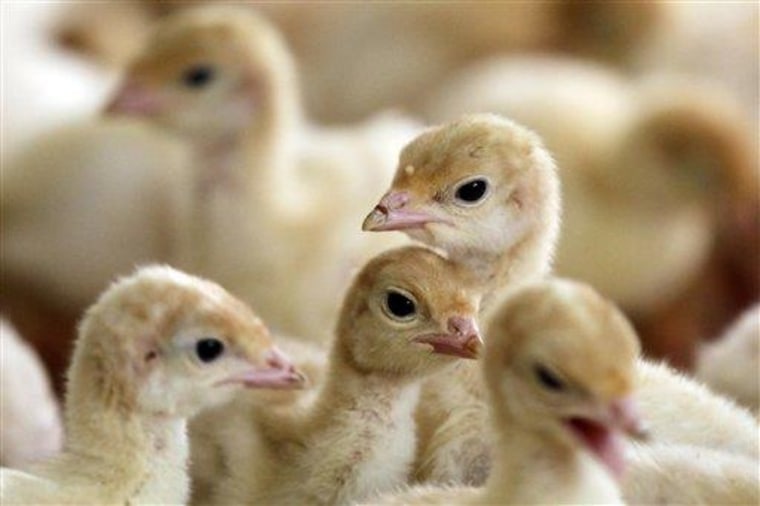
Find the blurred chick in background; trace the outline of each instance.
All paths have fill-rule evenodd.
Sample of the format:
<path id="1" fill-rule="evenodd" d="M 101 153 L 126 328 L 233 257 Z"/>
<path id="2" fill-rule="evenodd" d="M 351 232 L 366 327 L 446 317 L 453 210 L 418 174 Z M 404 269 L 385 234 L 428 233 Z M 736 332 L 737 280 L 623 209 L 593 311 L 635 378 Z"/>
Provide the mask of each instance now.
<path id="1" fill-rule="evenodd" d="M 36 461 L 43 460 L 54 455 L 63 447 L 63 427 L 58 403 L 51 388 L 50 379 L 40 359 L 11 325 L 4 319 L 0 319 L 0 397 L 2 404 L 0 411 L 0 465 L 5 467 L 24 468 Z"/>
<path id="2" fill-rule="evenodd" d="M 210 6 L 174 13 L 162 23 L 140 56 L 129 66 L 126 77 L 109 108 L 109 113 L 143 117 L 184 139 L 193 152 L 193 162 L 186 169 L 190 179 L 176 228 L 182 237 L 177 245 L 175 261 L 189 270 L 211 277 L 251 303 L 276 330 L 322 342 L 329 337 L 339 302 L 337 295 L 345 288 L 352 270 L 371 254 L 399 241 L 361 234 L 358 226 L 364 209 L 382 192 L 382 188 L 390 181 L 397 152 L 419 127 L 413 121 L 395 116 L 379 116 L 350 128 L 323 130 L 307 122 L 301 113 L 295 68 L 288 50 L 277 31 L 264 19 L 249 10 L 227 6 Z"/>
<path id="3" fill-rule="evenodd" d="M 20 2 L 3 2 L 1 8 L 3 63 L 2 74 L 3 90 L 2 119 L 3 123 L 2 148 L 3 166 L 7 161 L 9 156 L 38 135 L 47 130 L 87 116 L 95 111 L 105 98 L 116 76 L 95 64 L 67 51 L 56 42 L 56 34 L 68 9 L 68 5 L 64 3 Z"/>
<path id="4" fill-rule="evenodd" d="M 514 2 L 462 5 L 454 3 L 402 5 L 378 3 L 256 4 L 284 33 L 302 67 L 306 109 L 320 120 L 360 119 L 386 106 L 423 110 L 429 94 L 444 80 L 483 57 L 534 51 L 570 54 L 604 62 L 638 76 L 673 69 L 686 73 L 693 80 L 707 80 L 731 95 L 747 111 L 757 111 L 758 68 L 758 4 L 649 2 Z M 186 9 L 189 4 L 137 0 L 115 3 L 68 2 L 58 3 L 3 2 L 2 7 L 3 69 L 3 201 L 10 195 L 11 156 L 49 129 L 86 117 L 102 105 L 114 68 L 126 61 L 147 36 L 147 26 L 171 10 Z M 715 336 L 745 307 L 757 300 L 760 289 L 760 217 L 756 186 L 753 198 L 729 197 L 730 210 L 720 214 L 717 228 L 703 207 L 690 217 L 663 215 L 654 232 L 659 236 L 678 236 L 672 244 L 686 249 L 682 263 L 665 278 L 681 280 L 666 290 L 669 303 L 634 315 L 650 350 L 667 355 L 683 367 L 690 363 L 696 337 Z M 75 311 L 61 309 L 56 290 L 74 290 L 92 274 L 70 271 L 76 283 L 53 281 L 45 268 L 33 269 L 36 282 L 13 283 L 4 257 L 3 307 L 16 306 L 8 315 L 46 359 L 61 371 L 68 357 L 60 345 L 72 335 Z M 32 245 L 31 266 L 42 252 L 71 251 L 74 242 L 86 252 L 79 258 L 96 266 L 115 253 L 106 239 L 90 244 L 78 240 L 96 219 L 107 225 L 113 216 L 98 212 L 81 214 L 85 201 L 106 202 L 96 197 L 102 184 L 91 177 L 74 177 L 63 198 L 55 197 L 48 211 L 34 209 L 32 216 L 61 214 L 81 230 L 75 233 L 64 225 L 49 227 L 37 223 L 24 232 Z M 564 138 L 572 159 L 597 149 L 572 147 L 571 140 L 591 131 L 601 146 L 618 131 L 628 113 L 618 114 L 615 83 L 609 99 L 602 92 L 585 104 L 591 111 L 609 109 L 596 115 L 598 129 L 564 129 Z M 719 144 L 728 145 L 741 138 L 757 143 L 757 114 L 747 124 L 728 129 Z M 660 298 L 658 271 L 666 271 L 657 250 L 658 263 L 646 258 L 647 268 L 628 269 L 643 275 L 630 288 L 638 288 L 650 273 L 656 282 L 649 290 Z M 8 213 L 3 212 L 3 255 L 9 250 Z M 51 198 L 47 190 L 20 200 L 36 204 Z M 559 108 L 557 118 L 580 118 L 586 127 L 591 123 L 578 114 Z M 58 174 L 88 174 L 66 161 Z M 311 145 L 330 150 L 323 136 L 309 136 Z M 696 192 L 695 209 L 711 198 L 703 189 Z M 144 242 L 121 240 L 114 244 L 127 250 Z M 350 146 L 365 134 L 343 131 Z M 47 179 L 43 169 L 38 177 L 29 172 L 29 182 Z M 48 188 L 61 183 L 53 171 Z M 310 196 L 307 184 L 294 194 Z M 609 227 L 610 236 L 619 241 L 616 228 Z M 80 200 L 71 212 L 64 203 L 71 203 Z M 699 134 L 696 144 L 711 136 Z M 680 186 L 673 194 L 687 195 Z M 47 156 L 54 162 L 66 156 Z M 369 144 L 382 148 L 383 140 Z"/>

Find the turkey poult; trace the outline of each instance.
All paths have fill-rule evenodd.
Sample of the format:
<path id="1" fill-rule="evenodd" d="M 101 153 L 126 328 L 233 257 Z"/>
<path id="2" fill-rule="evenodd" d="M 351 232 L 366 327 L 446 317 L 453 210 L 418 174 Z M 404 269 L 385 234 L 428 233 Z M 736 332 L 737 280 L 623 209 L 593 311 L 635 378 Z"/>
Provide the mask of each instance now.
<path id="1" fill-rule="evenodd" d="M 408 145 L 401 153 L 396 177 L 390 189 L 364 221 L 363 228 L 371 231 L 402 230 L 410 236 L 445 251 L 450 259 L 474 272 L 486 293 L 484 303 L 486 312 L 501 291 L 544 276 L 550 271 L 551 259 L 559 231 L 560 213 L 560 191 L 554 163 L 536 135 L 515 123 L 494 115 L 474 115 L 424 133 Z M 482 484 L 487 475 L 489 466 L 487 457 L 489 444 L 483 433 L 486 425 L 485 392 L 477 364 L 461 364 L 453 375 L 433 377 L 424 385 L 418 416 L 420 427 L 420 445 L 416 475 L 422 481 L 451 482 Z"/>
<path id="2" fill-rule="evenodd" d="M 252 414 L 239 411 L 235 426 L 229 424 L 226 469 L 230 470 L 229 479 L 219 481 L 213 504 L 352 504 L 406 484 L 415 453 L 415 427 L 413 415 L 422 379 L 436 373 L 444 373 L 460 360 L 477 358 L 482 343 L 476 323 L 480 294 L 469 273 L 427 248 L 407 247 L 390 251 L 374 258 L 360 271 L 346 294 L 341 310 L 324 383 L 311 402 L 282 411 L 256 409 Z"/>
<path id="3" fill-rule="evenodd" d="M 492 170 L 474 157 L 472 163 L 458 165 L 458 172 L 452 173 L 451 168 L 479 143 L 467 140 L 473 132 L 503 129 L 505 124 L 492 116 L 473 116 L 447 124 L 434 131 L 442 142 L 430 143 L 422 136 L 403 151 L 398 171 L 407 175 L 398 189 L 395 183 L 387 195 L 394 195 L 409 188 L 409 179 L 420 178 L 415 187 L 425 189 L 424 198 L 410 198 L 394 215 L 393 208 L 381 203 L 368 217 L 370 224 L 380 222 L 384 230 L 400 229 L 455 258 L 467 249 L 473 258 L 493 256 L 493 242 L 511 236 L 518 219 L 505 222 L 504 229 L 484 227 L 484 223 L 499 223 L 515 204 L 498 198 L 505 191 L 498 184 L 511 188 L 514 182 L 509 179 L 490 182 L 470 207 L 445 205 L 440 199 L 463 181 L 488 181 Z M 758 460 L 758 428 L 756 420 L 745 410 L 663 365 L 640 359 L 637 366 L 637 387 L 642 411 L 649 422 L 652 442 L 685 445 L 736 453 Z M 485 419 L 484 386 L 472 374 L 459 376 L 456 381 L 450 380 L 446 396 L 431 396 L 430 400 L 421 399 L 420 438 L 423 443 L 417 472 L 420 480 L 481 484 L 489 472 L 488 444 L 484 441 Z M 416 156 L 427 162 L 408 172 L 403 153 L 412 153 L 417 142 L 430 147 Z M 480 277 L 486 279 L 499 277 L 502 266 L 510 263 L 491 262 L 492 272 L 481 268 Z M 463 217 L 481 210 L 489 211 L 470 223 Z M 509 135 L 505 134 L 496 144 L 509 142 Z M 690 420 L 688 426 L 682 422 L 685 416 Z M 521 207 L 529 211 L 529 204 L 523 203 Z M 431 416 L 437 411 L 444 416 Z M 508 250 L 503 253 L 508 257 L 512 253 Z"/>
<path id="4" fill-rule="evenodd" d="M 308 339 L 327 341 L 339 302 L 337 296 L 347 286 L 351 272 L 367 258 L 395 241 L 359 234 L 354 220 L 390 180 L 396 151 L 417 132 L 415 124 L 399 117 L 381 116 L 351 128 L 320 130 L 303 119 L 292 58 L 280 35 L 264 19 L 245 8 L 212 6 L 183 11 L 169 17 L 156 30 L 142 54 L 128 67 L 127 74 L 108 111 L 114 114 L 142 116 L 187 140 L 195 155 L 178 229 L 184 232 L 177 258 L 180 266 L 218 281 L 252 305 L 275 330 Z"/>
<path id="5" fill-rule="evenodd" d="M 625 473 L 624 436 L 639 438 L 645 435 L 645 424 L 639 416 L 635 399 L 636 365 L 639 347 L 635 332 L 617 308 L 586 285 L 564 280 L 553 279 L 528 284 L 515 290 L 497 311 L 487 330 L 487 344 L 483 367 L 496 443 L 492 475 L 482 488 L 443 488 L 425 487 L 408 491 L 398 496 L 378 499 L 377 504 L 623 504 L 618 482 Z"/>
<path id="6" fill-rule="evenodd" d="M 50 379 L 39 358 L 34 351 L 22 338 L 11 324 L 4 319 L 0 319 L 0 397 L 2 404 L 0 411 L 0 464 L 8 467 L 21 468 L 35 461 L 49 457 L 60 451 L 63 441 L 63 429 L 58 402 L 51 388 Z"/>
<path id="7" fill-rule="evenodd" d="M 166 267 L 148 267 L 114 283 L 86 313 L 81 325 L 69 373 L 65 407 L 66 443 L 61 454 L 25 472 L 3 469 L 0 493 L 3 504 L 30 504 L 183 503 L 188 499 L 189 481 L 186 470 L 188 451 L 186 421 L 203 408 L 230 400 L 237 387 L 299 387 L 301 376 L 272 345 L 267 329 L 253 313 L 219 286 Z"/>

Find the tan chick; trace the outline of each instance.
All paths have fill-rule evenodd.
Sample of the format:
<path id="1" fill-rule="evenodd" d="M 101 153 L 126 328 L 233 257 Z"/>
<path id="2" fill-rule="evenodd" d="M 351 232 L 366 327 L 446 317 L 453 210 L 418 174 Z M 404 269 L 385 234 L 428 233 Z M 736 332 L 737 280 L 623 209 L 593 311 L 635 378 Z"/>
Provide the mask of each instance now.
<path id="1" fill-rule="evenodd" d="M 435 197 L 442 195 L 464 178 L 479 177 L 483 169 L 477 162 L 461 168 L 459 173 L 437 180 L 438 174 L 445 174 L 451 162 L 471 150 L 474 144 L 458 143 L 451 139 L 467 139 L 468 129 L 462 127 L 474 122 L 472 116 L 437 128 L 441 142 L 431 144 L 422 136 L 407 147 L 404 153 L 414 152 L 415 144 L 430 145 L 429 151 L 418 154 L 421 160 L 436 161 L 426 170 L 415 170 L 417 188 L 427 188 L 425 197 L 407 201 L 394 220 L 393 209 L 382 203 L 369 215 L 366 228 L 385 230 L 402 230 L 434 247 L 442 249 L 456 260 L 460 251 L 470 249 L 473 258 L 494 256 L 493 244 L 512 234 L 493 228 L 491 235 L 484 233 L 483 224 L 494 220 L 512 206 L 510 201 L 488 203 L 492 196 L 503 194 L 503 189 L 494 187 L 483 194 L 478 207 L 491 210 L 491 216 L 480 216 L 469 224 L 457 206 L 448 211 Z M 662 364 L 656 364 L 642 359 L 637 364 L 639 398 L 643 412 L 649 423 L 653 442 L 690 445 L 741 454 L 758 459 L 758 423 L 748 412 Z M 481 484 L 488 473 L 488 447 L 482 436 L 485 425 L 485 406 L 482 401 L 483 388 L 471 374 L 450 382 L 443 395 L 432 395 L 429 404 L 423 400 L 420 419 L 422 447 L 420 453 L 418 475 L 422 480 Z M 503 264 L 493 261 L 490 278 L 498 278 Z M 395 188 L 395 182 L 388 195 L 394 195 L 407 188 Z M 456 231 L 446 228 L 446 220 L 457 224 Z M 402 155 L 399 173 L 403 173 L 407 162 Z M 482 119 L 474 121 L 476 131 L 482 129 Z M 489 279 L 489 273 L 484 270 L 480 278 Z M 457 397 L 453 394 L 455 388 L 464 395 Z M 460 402 L 464 408 L 452 409 Z M 512 254 L 508 249 L 504 254 L 508 258 Z M 437 183 L 428 184 L 431 178 Z"/>
<path id="2" fill-rule="evenodd" d="M 625 436 L 642 437 L 645 426 L 638 414 L 635 398 L 636 364 L 639 346 L 635 332 L 620 311 L 586 285 L 570 281 L 554 279 L 532 283 L 516 289 L 501 306 L 488 327 L 486 352 L 483 367 L 490 405 L 489 410 L 495 439 L 493 472 L 483 488 L 444 488 L 424 487 L 375 501 L 382 504 L 622 504 L 619 482 L 625 471 Z"/>
<path id="3" fill-rule="evenodd" d="M 0 464 L 9 467 L 20 468 L 39 460 L 47 458 L 60 451 L 63 443 L 63 429 L 58 401 L 53 393 L 49 376 L 36 353 L 23 339 L 12 325 L 3 318 L 0 322 L 0 396 L 3 405 L 0 411 Z"/>
<path id="4" fill-rule="evenodd" d="M 390 189 L 364 221 L 364 230 L 401 230 L 413 238 L 445 251 L 450 259 L 474 272 L 486 295 L 485 304 L 496 297 L 495 293 L 527 281 L 541 278 L 549 272 L 560 223 L 560 190 L 554 162 L 535 134 L 511 121 L 494 115 L 475 115 L 428 131 L 409 144 L 401 153 L 396 176 Z M 433 378 L 425 384 L 418 416 L 420 443 L 417 477 L 422 480 L 482 484 L 488 473 L 488 440 L 482 437 L 486 419 L 485 391 L 477 364 L 460 364 L 455 374 Z"/>
<path id="5" fill-rule="evenodd" d="M 189 482 L 186 470 L 189 447 L 186 432 L 186 420 L 202 409 L 229 400 L 238 387 L 291 387 L 300 385 L 300 375 L 273 349 L 267 329 L 251 311 L 217 285 L 166 267 L 146 267 L 112 285 L 87 312 L 81 324 L 69 374 L 66 401 L 66 444 L 61 454 L 26 473 L 3 468 L 0 495 L 3 503 L 111 504 L 184 503 L 189 496 Z"/>
<path id="6" fill-rule="evenodd" d="M 238 503 L 259 504 L 350 504 L 405 484 L 414 458 L 415 432 L 413 415 L 422 378 L 451 369 L 460 360 L 477 358 L 482 343 L 476 321 L 480 295 L 467 272 L 427 248 L 408 247 L 389 251 L 374 258 L 361 270 L 346 294 L 338 321 L 325 381 L 312 402 L 300 408 L 265 414 L 261 409 L 246 416 L 254 440 L 242 445 L 239 428 L 232 434 L 227 451 L 229 478 L 220 482 L 213 502 L 220 504 Z"/>
<path id="7" fill-rule="evenodd" d="M 413 123 L 400 117 L 382 116 L 355 127 L 329 130 L 313 128 L 303 117 L 299 101 L 294 64 L 282 38 L 268 22 L 243 7 L 212 6 L 182 11 L 167 18 L 152 36 L 142 54 L 129 67 L 124 82 L 108 110 L 113 114 L 142 116 L 185 139 L 193 149 L 192 179 L 177 228 L 185 233 L 179 245 L 178 265 L 216 280 L 253 305 L 274 328 L 285 333 L 325 341 L 339 301 L 331 295 L 342 292 L 351 274 L 370 254 L 388 246 L 389 239 L 369 238 L 357 232 L 352 211 L 362 209 L 390 179 L 397 150 L 416 133 Z"/>

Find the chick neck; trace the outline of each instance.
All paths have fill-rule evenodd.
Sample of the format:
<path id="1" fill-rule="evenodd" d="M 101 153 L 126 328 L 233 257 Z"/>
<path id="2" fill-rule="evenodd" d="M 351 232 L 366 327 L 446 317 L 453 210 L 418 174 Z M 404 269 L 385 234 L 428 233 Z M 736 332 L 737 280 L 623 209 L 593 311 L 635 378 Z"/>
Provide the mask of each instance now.
<path id="1" fill-rule="evenodd" d="M 572 440 L 568 435 L 557 432 L 564 429 L 559 426 L 539 428 L 534 424 L 524 423 L 506 409 L 492 417 L 496 421 L 497 433 L 493 467 L 482 493 L 483 503 L 488 504 L 503 502 L 528 503 L 536 504 L 557 502 L 562 503 L 621 503 L 620 492 L 617 483 L 596 459 Z"/>
<path id="2" fill-rule="evenodd" d="M 251 116 L 251 121 L 243 128 L 215 136 L 207 136 L 192 143 L 196 158 L 195 192 L 199 201 L 207 200 L 220 192 L 225 199 L 235 198 L 258 208 L 264 205 L 273 205 L 287 188 L 288 177 L 284 172 L 292 166 L 294 138 L 302 120 L 296 91 L 285 85 L 276 89 L 273 84 L 265 99 L 258 100 L 258 108 Z"/>
<path id="3" fill-rule="evenodd" d="M 75 472 L 87 480 L 99 484 L 119 485 L 118 495 L 130 499 L 138 499 L 147 493 L 154 499 L 160 499 L 170 502 L 183 502 L 186 498 L 188 488 L 171 490 L 166 488 L 167 475 L 185 476 L 189 449 L 186 428 L 186 419 L 179 415 L 146 413 L 139 412 L 128 390 L 123 397 L 105 395 L 89 381 L 84 381 L 95 368 L 75 359 L 71 374 L 65 409 L 66 431 L 66 440 L 63 452 L 53 465 L 65 473 Z M 156 490 L 165 492 L 157 495 Z"/>
<path id="4" fill-rule="evenodd" d="M 378 413 L 385 410 L 389 413 L 395 410 L 397 406 L 404 406 L 409 396 L 416 397 L 421 377 L 414 375 L 371 370 L 363 366 L 356 361 L 350 349 L 350 345 L 338 338 L 333 345 L 323 387 L 313 407 L 313 416 L 317 419 L 325 420 L 344 417 L 340 413 L 348 410 Z M 406 408 L 410 417 L 413 411 L 411 402 Z"/>

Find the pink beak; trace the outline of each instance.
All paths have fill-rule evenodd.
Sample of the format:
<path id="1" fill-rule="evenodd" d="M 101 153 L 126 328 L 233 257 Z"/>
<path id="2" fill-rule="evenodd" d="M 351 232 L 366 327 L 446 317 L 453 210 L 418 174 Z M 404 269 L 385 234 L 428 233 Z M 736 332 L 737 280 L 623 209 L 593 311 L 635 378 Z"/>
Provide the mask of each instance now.
<path id="1" fill-rule="evenodd" d="M 633 397 L 625 397 L 613 401 L 610 405 L 610 416 L 612 425 L 618 428 L 631 437 L 638 440 L 645 440 L 649 434 L 646 425 L 641 417 L 638 405 Z"/>
<path id="2" fill-rule="evenodd" d="M 444 354 L 469 359 L 477 359 L 483 346 L 483 342 L 478 329 L 477 324 L 473 318 L 466 318 L 458 316 L 454 316 L 448 319 L 448 333 L 438 333 L 428 334 L 415 338 L 414 342 L 431 345 L 433 353 Z"/>
<path id="3" fill-rule="evenodd" d="M 632 397 L 626 397 L 612 401 L 609 406 L 605 415 L 599 420 L 582 417 L 571 418 L 567 422 L 568 426 L 587 447 L 609 470 L 616 478 L 620 479 L 624 473 L 625 467 L 624 447 L 618 430 L 638 440 L 646 439 L 647 433 L 645 426 L 640 416 L 637 405 Z"/>
<path id="4" fill-rule="evenodd" d="M 408 229 L 421 228 L 430 223 L 437 222 L 445 222 L 445 221 L 429 213 L 422 211 L 416 211 L 406 207 L 410 200 L 408 192 L 397 192 L 391 191 L 384 196 L 373 210 L 368 214 L 363 223 L 362 228 L 365 231 L 381 231 L 404 230 Z"/>
<path id="5" fill-rule="evenodd" d="M 163 105 L 163 101 L 153 92 L 152 92 L 143 85 L 132 81 L 127 81 L 119 88 L 114 97 L 105 109 L 105 114 L 114 115 L 118 114 L 140 116 L 150 116 L 159 113 Z"/>
<path id="6" fill-rule="evenodd" d="M 306 383 L 306 378 L 292 363 L 287 356 L 275 347 L 273 347 L 266 352 L 264 359 L 268 367 L 257 367 L 226 379 L 219 383 L 219 385 L 239 383 L 249 388 L 292 389 L 302 388 Z"/>

